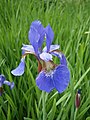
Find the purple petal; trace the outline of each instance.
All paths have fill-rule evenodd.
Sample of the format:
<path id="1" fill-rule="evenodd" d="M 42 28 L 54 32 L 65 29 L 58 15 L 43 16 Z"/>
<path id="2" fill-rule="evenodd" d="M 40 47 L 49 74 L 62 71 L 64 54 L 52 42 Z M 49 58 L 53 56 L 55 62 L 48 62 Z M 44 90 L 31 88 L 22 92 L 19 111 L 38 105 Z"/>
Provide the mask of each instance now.
<path id="1" fill-rule="evenodd" d="M 21 76 L 24 72 L 25 64 L 25 60 L 26 59 L 22 58 L 20 63 L 18 67 L 10 72 L 15 76 Z"/>
<path id="2" fill-rule="evenodd" d="M 23 44 L 23 47 L 21 49 L 28 52 L 32 54 L 36 54 L 35 53 L 34 49 L 32 45 L 27 45 Z"/>
<path id="3" fill-rule="evenodd" d="M 25 50 L 22 50 L 22 55 L 26 54 L 25 53 Z"/>
<path id="4" fill-rule="evenodd" d="M 62 54 L 62 56 L 60 60 L 60 63 L 63 65 L 67 66 L 66 56 L 65 58 L 64 54 Z"/>
<path id="5" fill-rule="evenodd" d="M 45 33 L 44 27 L 42 25 L 40 21 L 37 20 L 33 22 L 32 23 L 30 27 L 29 33 L 28 37 L 29 35 L 29 40 L 30 42 L 33 46 L 36 54 L 38 54 L 38 48 L 41 48 L 42 44 L 44 39 Z"/>
<path id="6" fill-rule="evenodd" d="M 49 25 L 45 28 L 46 36 L 46 40 L 47 52 L 50 50 L 50 46 L 53 40 L 54 36 L 54 35 L 53 31 L 50 25 Z"/>
<path id="7" fill-rule="evenodd" d="M 52 79 L 52 77 L 48 75 L 43 71 L 41 71 L 36 79 L 36 84 L 40 90 L 43 90 L 47 92 L 50 92 L 54 87 Z"/>
<path id="8" fill-rule="evenodd" d="M 60 52 L 54 51 L 50 53 L 55 56 L 57 56 L 60 60 L 60 64 L 67 66 L 66 56 L 65 58 L 64 54 L 63 54 Z"/>
<path id="9" fill-rule="evenodd" d="M 2 87 L 3 83 L 5 80 L 5 76 L 1 74 L 0 77 L 0 87 Z"/>
<path id="10" fill-rule="evenodd" d="M 70 73 L 67 67 L 63 65 L 59 65 L 55 70 L 53 77 L 53 82 L 55 87 L 59 93 L 62 93 L 67 87 L 69 83 L 70 79 Z"/>
<path id="11" fill-rule="evenodd" d="M 32 21 L 31 27 L 34 27 L 37 31 L 40 36 L 40 38 L 38 42 L 38 47 L 41 47 L 44 39 L 45 33 L 44 28 L 41 23 L 41 22 L 37 20 L 33 22 Z"/>
<path id="12" fill-rule="evenodd" d="M 40 38 L 40 34 L 38 32 L 34 27 L 30 27 L 29 34 L 29 38 L 30 42 L 34 48 L 36 54 L 38 55 L 38 42 Z"/>
<path id="13" fill-rule="evenodd" d="M 43 60 L 47 62 L 51 60 L 52 60 L 52 55 L 48 53 L 44 52 L 40 54 L 40 58 Z"/>
<path id="14" fill-rule="evenodd" d="M 50 45 L 50 49 L 49 52 L 51 52 L 60 48 L 60 45 Z M 43 50 L 43 52 L 47 52 L 47 47 L 45 46 Z"/>
<path id="15" fill-rule="evenodd" d="M 11 90 L 14 86 L 14 82 L 10 82 L 6 80 L 5 80 L 3 84 L 5 84 L 11 87 L 10 88 Z"/>
<path id="16" fill-rule="evenodd" d="M 3 84 L 5 84 L 9 86 L 11 85 L 11 82 L 10 82 L 6 80 L 5 80 Z"/>
<path id="17" fill-rule="evenodd" d="M 31 27 L 33 27 L 37 30 L 39 34 L 42 34 L 42 32 L 44 29 L 44 28 L 41 23 L 40 21 L 36 20 L 33 22 L 32 21 Z"/>
<path id="18" fill-rule="evenodd" d="M 10 89 L 13 89 L 14 85 L 15 85 L 14 82 L 11 82 Z"/>

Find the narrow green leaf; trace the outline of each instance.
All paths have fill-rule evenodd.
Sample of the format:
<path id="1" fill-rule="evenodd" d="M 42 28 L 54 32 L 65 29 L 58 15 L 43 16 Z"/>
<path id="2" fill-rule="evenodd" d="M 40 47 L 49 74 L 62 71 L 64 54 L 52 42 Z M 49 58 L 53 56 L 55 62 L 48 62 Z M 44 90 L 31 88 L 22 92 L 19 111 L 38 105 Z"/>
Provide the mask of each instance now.
<path id="1" fill-rule="evenodd" d="M 50 111 L 48 120 L 54 120 L 56 109 L 56 99 L 54 99 L 53 105 L 51 111 Z"/>
<path id="2" fill-rule="evenodd" d="M 11 116 L 10 109 L 10 105 L 8 103 L 8 111 L 7 116 L 7 120 L 11 120 Z"/>
<path id="3" fill-rule="evenodd" d="M 33 120 L 33 119 L 25 117 L 24 116 L 24 120 Z"/>
<path id="4" fill-rule="evenodd" d="M 6 98 L 8 101 L 8 102 L 11 106 L 14 112 L 16 109 L 16 107 L 14 103 L 8 94 L 6 94 Z"/>

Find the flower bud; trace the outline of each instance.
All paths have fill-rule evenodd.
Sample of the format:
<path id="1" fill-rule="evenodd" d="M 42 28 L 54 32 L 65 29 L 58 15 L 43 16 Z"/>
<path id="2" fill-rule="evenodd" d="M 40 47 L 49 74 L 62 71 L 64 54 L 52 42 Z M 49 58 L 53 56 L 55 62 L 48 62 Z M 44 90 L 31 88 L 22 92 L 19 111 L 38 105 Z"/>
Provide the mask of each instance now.
<path id="1" fill-rule="evenodd" d="M 79 108 L 80 104 L 80 95 L 81 93 L 79 89 L 76 94 L 75 103 L 76 108 Z"/>

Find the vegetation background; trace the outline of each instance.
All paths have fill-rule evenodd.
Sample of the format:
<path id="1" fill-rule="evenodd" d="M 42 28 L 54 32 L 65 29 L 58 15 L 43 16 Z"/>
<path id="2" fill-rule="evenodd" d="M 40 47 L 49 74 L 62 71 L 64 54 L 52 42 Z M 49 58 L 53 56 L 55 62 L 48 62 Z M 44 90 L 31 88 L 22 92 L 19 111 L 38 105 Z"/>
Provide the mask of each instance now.
<path id="1" fill-rule="evenodd" d="M 90 120 L 90 1 L 88 0 L 0 0 L 0 73 L 6 76 L 7 80 L 15 82 L 15 88 L 11 91 L 8 86 L 4 86 L 4 92 L 2 96 L 0 96 L 0 120 Z M 13 69 L 17 67 L 20 61 L 21 55 L 21 51 L 22 43 L 29 44 L 28 36 L 28 32 L 30 27 L 31 22 L 37 19 L 41 21 L 45 28 L 49 22 L 55 34 L 53 44 L 60 44 L 60 48 L 63 52 L 67 58 L 68 64 L 71 74 L 71 78 L 70 83 L 68 87 L 62 94 L 58 94 L 58 93 L 55 89 L 50 93 L 45 93 L 39 90 L 35 83 L 35 79 L 38 74 L 37 69 L 37 63 L 32 55 L 26 58 L 26 66 L 24 75 L 20 77 L 15 77 L 9 72 Z M 81 89 L 81 102 L 80 106 L 78 110 L 76 110 L 75 103 L 75 97 L 77 89 Z M 59 61 L 55 58 L 55 62 Z"/>

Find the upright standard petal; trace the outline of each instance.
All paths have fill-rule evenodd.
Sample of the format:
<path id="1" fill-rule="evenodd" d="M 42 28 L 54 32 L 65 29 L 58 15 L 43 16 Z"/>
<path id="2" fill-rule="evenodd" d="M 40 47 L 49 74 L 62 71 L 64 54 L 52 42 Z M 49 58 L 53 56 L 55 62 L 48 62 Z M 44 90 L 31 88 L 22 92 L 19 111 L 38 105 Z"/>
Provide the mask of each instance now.
<path id="1" fill-rule="evenodd" d="M 38 55 L 38 43 L 40 38 L 40 34 L 38 32 L 34 27 L 30 27 L 29 33 L 28 37 L 29 37 L 30 42 L 32 45 L 34 49 L 36 54 Z"/>
<path id="2" fill-rule="evenodd" d="M 58 65 L 60 66 L 57 66 L 54 72 L 53 77 L 53 82 L 56 89 L 59 93 L 62 93 L 67 87 L 69 83 L 70 79 L 70 73 L 67 67 L 63 65 Z"/>
<path id="3" fill-rule="evenodd" d="M 40 36 L 40 38 L 38 42 L 38 47 L 40 48 L 42 45 L 44 39 L 45 33 L 44 27 L 43 26 L 40 21 L 36 20 L 33 22 L 32 21 L 31 27 L 34 27 L 37 31 Z"/>
<path id="4" fill-rule="evenodd" d="M 51 60 L 52 62 L 52 55 L 48 53 L 44 52 L 40 54 L 40 58 L 46 62 L 47 62 Z"/>
<path id="5" fill-rule="evenodd" d="M 20 63 L 18 67 L 15 69 L 10 72 L 15 76 L 20 76 L 24 73 L 25 63 L 25 58 L 22 58 Z"/>
<path id="6" fill-rule="evenodd" d="M 52 29 L 50 25 L 48 25 L 45 29 L 46 36 L 46 40 L 47 52 L 50 50 L 50 46 L 53 40 L 54 36 L 53 30 Z"/>
<path id="7" fill-rule="evenodd" d="M 36 21 L 32 22 L 31 27 L 33 27 L 37 30 L 39 34 L 42 34 L 42 32 L 44 29 L 44 28 L 39 20 L 34 20 Z"/>
<path id="8" fill-rule="evenodd" d="M 36 84 L 40 90 L 43 90 L 47 92 L 50 92 L 54 87 L 53 83 L 52 78 L 51 76 L 47 75 L 45 71 L 41 71 L 36 79 Z"/>

